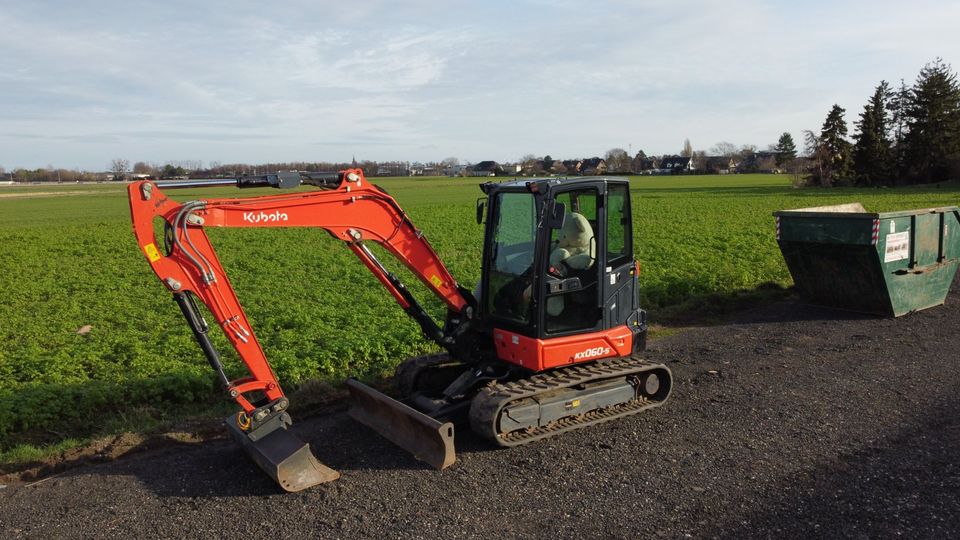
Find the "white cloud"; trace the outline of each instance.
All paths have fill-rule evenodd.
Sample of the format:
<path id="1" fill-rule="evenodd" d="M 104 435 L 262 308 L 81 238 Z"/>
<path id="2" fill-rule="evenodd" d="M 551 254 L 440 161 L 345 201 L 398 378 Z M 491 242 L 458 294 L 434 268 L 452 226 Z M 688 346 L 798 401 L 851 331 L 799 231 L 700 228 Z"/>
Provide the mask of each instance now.
<path id="1" fill-rule="evenodd" d="M 312 87 L 331 88 L 344 88 L 360 92 L 388 92 L 408 90 L 435 82 L 441 77 L 450 60 L 456 56 L 454 47 L 463 42 L 465 36 L 446 31 L 423 32 L 409 29 L 398 36 L 388 36 L 381 40 L 370 40 L 367 35 L 346 33 L 328 34 L 312 34 L 282 45 L 269 53 L 268 71 L 291 82 L 299 82 Z"/>
<path id="2" fill-rule="evenodd" d="M 0 119 L 0 164 L 8 168 L 59 163 L 99 169 L 119 154 L 134 160 L 200 159 L 226 161 L 343 160 L 355 153 L 365 158 L 427 160 L 453 155 L 468 159 L 512 159 L 529 152 L 575 157 L 630 144 L 649 153 L 676 152 L 687 136 L 701 149 L 722 140 L 766 146 L 782 132 L 817 128 L 834 101 L 847 108 L 851 122 L 879 79 L 912 81 L 922 64 L 937 56 L 960 64 L 960 41 L 952 37 L 960 20 L 960 4 L 944 2 L 781 2 L 754 0 L 735 4 L 690 0 L 492 3 L 424 2 L 291 3 L 264 4 L 253 2 L 67 5 L 17 3 L 0 14 Z"/>

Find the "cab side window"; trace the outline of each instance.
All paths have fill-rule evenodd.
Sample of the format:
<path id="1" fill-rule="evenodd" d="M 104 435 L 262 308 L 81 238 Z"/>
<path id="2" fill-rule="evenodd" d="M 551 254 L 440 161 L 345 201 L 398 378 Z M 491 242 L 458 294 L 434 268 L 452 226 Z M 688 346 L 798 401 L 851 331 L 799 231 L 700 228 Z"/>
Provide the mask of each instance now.
<path id="1" fill-rule="evenodd" d="M 629 260 L 632 255 L 632 246 L 630 245 L 631 229 L 630 203 L 628 189 L 626 185 L 613 185 L 608 188 L 608 202 L 606 207 L 607 227 L 606 252 L 608 266 L 617 267 Z"/>

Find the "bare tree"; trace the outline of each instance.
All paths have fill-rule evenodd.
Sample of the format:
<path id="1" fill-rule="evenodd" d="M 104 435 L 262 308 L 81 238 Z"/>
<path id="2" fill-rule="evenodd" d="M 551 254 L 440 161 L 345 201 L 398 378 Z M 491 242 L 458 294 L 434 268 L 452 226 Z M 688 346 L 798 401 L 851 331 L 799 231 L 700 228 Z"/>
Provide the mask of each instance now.
<path id="1" fill-rule="evenodd" d="M 141 161 L 134 163 L 133 167 L 132 172 L 136 174 L 148 174 L 152 175 L 156 173 L 156 169 L 151 164 Z"/>
<path id="2" fill-rule="evenodd" d="M 811 171 L 816 181 L 827 188 L 831 185 L 829 180 L 824 173 L 824 158 L 828 156 L 824 146 L 819 136 L 810 130 L 803 130 L 805 148 L 804 149 L 805 156 L 811 160 Z"/>
<path id="3" fill-rule="evenodd" d="M 706 153 L 703 151 L 694 151 L 691 157 L 692 164 L 694 169 L 698 171 L 702 171 L 706 169 Z"/>
<path id="4" fill-rule="evenodd" d="M 681 153 L 681 157 L 693 157 L 694 152 L 691 144 L 689 139 L 685 139 L 683 149 Z"/>
<path id="5" fill-rule="evenodd" d="M 517 163 L 521 169 L 523 175 L 537 175 L 543 172 L 542 164 L 537 156 L 530 154 L 525 154 L 518 159 Z"/>
<path id="6" fill-rule="evenodd" d="M 735 144 L 728 142 L 719 142 L 711 148 L 710 153 L 715 156 L 730 158 L 736 156 L 738 152 L 738 148 Z"/>
<path id="7" fill-rule="evenodd" d="M 165 163 L 175 168 L 181 168 L 188 173 L 203 170 L 203 164 L 202 160 L 172 160 Z M 284 167 L 278 167 L 274 164 L 268 164 L 265 168 L 273 170 L 280 170 Z"/>
<path id="8" fill-rule="evenodd" d="M 614 148 L 607 151 L 604 158 L 606 162 L 608 171 L 613 172 L 625 173 L 630 172 L 631 161 L 628 153 L 623 148 Z"/>
<path id="9" fill-rule="evenodd" d="M 114 180 L 124 180 L 127 172 L 129 169 L 129 161 L 125 159 L 118 159 L 120 158 L 111 160 L 110 169 L 114 176 Z"/>
<path id="10" fill-rule="evenodd" d="M 746 144 L 741 146 L 738 152 L 738 156 L 741 161 L 749 161 L 753 159 L 758 149 L 756 145 Z"/>

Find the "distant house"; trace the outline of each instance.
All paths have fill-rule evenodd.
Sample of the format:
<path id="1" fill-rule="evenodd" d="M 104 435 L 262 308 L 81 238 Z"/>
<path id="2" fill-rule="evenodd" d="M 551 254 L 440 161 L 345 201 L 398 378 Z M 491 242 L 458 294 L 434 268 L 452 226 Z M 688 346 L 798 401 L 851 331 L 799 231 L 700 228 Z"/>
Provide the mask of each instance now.
<path id="1" fill-rule="evenodd" d="M 499 174 L 503 174 L 503 170 L 497 162 L 493 161 L 482 161 L 469 168 L 469 176 L 496 176 Z"/>
<path id="2" fill-rule="evenodd" d="M 759 173 L 776 173 L 780 172 L 776 163 L 778 152 L 774 151 L 757 151 L 748 155 L 743 159 L 738 168 L 738 172 Z"/>
<path id="3" fill-rule="evenodd" d="M 400 162 L 384 162 L 378 164 L 375 176 L 405 176 L 409 174 L 409 168 L 406 163 Z"/>
<path id="4" fill-rule="evenodd" d="M 585 159 L 581 162 L 580 171 L 582 175 L 603 175 L 607 170 L 607 166 L 606 162 L 603 158 L 593 157 L 594 158 Z"/>
<path id="5" fill-rule="evenodd" d="M 440 165 L 433 164 L 412 163 L 406 170 L 406 174 L 410 176 L 438 176 L 442 174 L 444 170 Z M 402 164 L 398 164 L 395 169 L 399 172 L 395 175 L 399 176 L 403 175 L 404 168 Z"/>
<path id="6" fill-rule="evenodd" d="M 651 171 L 658 169 L 659 165 L 659 159 L 655 157 L 649 158 L 634 158 L 634 170 L 642 174 L 650 174 Z"/>
<path id="7" fill-rule="evenodd" d="M 566 170 L 565 173 L 571 175 L 581 174 L 581 168 L 582 160 L 566 160 L 562 161 L 562 164 Z"/>
<path id="8" fill-rule="evenodd" d="M 607 172 L 607 165 L 605 159 L 596 157 L 586 159 L 566 160 L 559 162 L 555 162 L 551 170 L 557 174 L 578 175 L 601 175 Z M 560 165 L 564 169 L 563 173 L 556 172 L 556 169 L 561 169 Z"/>
<path id="9" fill-rule="evenodd" d="M 658 171 L 662 174 L 681 174 L 695 170 L 691 157 L 669 156 L 671 157 L 663 157 L 660 161 Z"/>
<path id="10" fill-rule="evenodd" d="M 565 175 L 569 174 L 566 166 L 563 161 L 554 161 L 551 167 L 549 173 L 557 175 Z"/>
<path id="11" fill-rule="evenodd" d="M 444 174 L 449 177 L 461 176 L 467 167 L 464 165 L 457 164 L 453 165 L 448 165 L 444 170 Z"/>
<path id="12" fill-rule="evenodd" d="M 518 175 L 522 173 L 524 169 L 524 165 L 518 163 L 516 164 L 502 164 L 501 167 L 503 174 L 510 175 Z"/>
<path id="13" fill-rule="evenodd" d="M 424 170 L 425 166 L 420 163 L 413 163 L 408 170 L 408 176 L 424 176 Z"/>
<path id="14" fill-rule="evenodd" d="M 710 157 L 709 156 L 705 158 L 705 172 L 709 174 L 731 174 L 736 172 L 737 164 L 735 160 L 731 157 L 716 156 Z"/>
<path id="15" fill-rule="evenodd" d="M 521 164 L 516 165 L 519 170 L 516 173 L 525 176 L 537 176 L 544 173 L 544 169 L 543 160 L 531 160 Z"/>

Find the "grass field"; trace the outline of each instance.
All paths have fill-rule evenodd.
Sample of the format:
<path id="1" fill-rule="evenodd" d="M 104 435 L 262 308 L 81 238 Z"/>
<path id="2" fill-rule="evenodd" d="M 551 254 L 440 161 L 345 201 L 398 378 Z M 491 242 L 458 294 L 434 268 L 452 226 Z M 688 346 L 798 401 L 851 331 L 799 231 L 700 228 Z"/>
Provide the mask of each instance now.
<path id="1" fill-rule="evenodd" d="M 178 310 L 137 249 L 131 231 L 124 187 L 98 184 L 94 186 L 40 186 L 0 188 L 0 444 L 0 453 L 25 443 L 55 443 L 71 437 L 130 428 L 141 429 L 189 414 L 223 409 L 225 403 L 211 373 Z M 632 179 L 637 254 L 641 262 L 642 301 L 655 321 L 675 321 L 689 313 L 771 290 L 791 284 L 774 239 L 773 210 L 860 201 L 872 212 L 958 204 L 958 186 L 891 189 L 794 190 L 786 176 L 745 175 L 725 177 L 645 177 Z M 399 360 L 432 348 L 377 282 L 345 248 L 321 230 L 214 230 L 210 235 L 279 378 L 288 390 L 311 378 L 337 382 L 346 376 L 376 377 L 389 373 Z M 377 179 L 412 216 L 460 282 L 471 289 L 478 280 L 482 230 L 474 221 L 474 202 L 481 194 L 474 179 Z M 231 195 L 236 191 L 221 189 L 176 194 L 178 199 Z M 238 361 L 228 358 L 229 372 L 241 374 Z M 406 284 L 418 285 L 412 276 L 399 271 Z M 94 327 L 87 336 L 76 333 L 84 324 Z M 426 301 L 425 289 L 413 286 L 414 294 Z M 439 318 L 441 304 L 426 302 Z M 226 340 L 216 335 L 220 350 L 227 352 Z"/>

